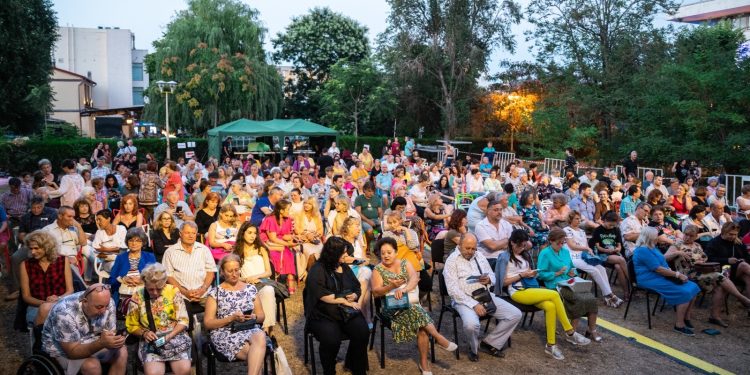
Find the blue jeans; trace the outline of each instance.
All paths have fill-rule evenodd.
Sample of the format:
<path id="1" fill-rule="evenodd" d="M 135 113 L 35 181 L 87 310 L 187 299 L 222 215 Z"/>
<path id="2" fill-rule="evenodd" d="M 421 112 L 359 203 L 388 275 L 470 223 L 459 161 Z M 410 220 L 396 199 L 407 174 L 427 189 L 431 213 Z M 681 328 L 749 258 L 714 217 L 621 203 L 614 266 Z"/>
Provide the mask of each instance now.
<path id="1" fill-rule="evenodd" d="M 510 258 L 509 251 L 502 251 L 494 261 L 494 266 L 496 282 L 495 281 L 494 291 L 495 295 L 500 296 L 502 295 L 504 280 L 506 276 L 506 272 L 508 263 Z M 492 263 L 489 264 L 493 265 Z M 490 261 L 490 259 L 487 260 Z"/>

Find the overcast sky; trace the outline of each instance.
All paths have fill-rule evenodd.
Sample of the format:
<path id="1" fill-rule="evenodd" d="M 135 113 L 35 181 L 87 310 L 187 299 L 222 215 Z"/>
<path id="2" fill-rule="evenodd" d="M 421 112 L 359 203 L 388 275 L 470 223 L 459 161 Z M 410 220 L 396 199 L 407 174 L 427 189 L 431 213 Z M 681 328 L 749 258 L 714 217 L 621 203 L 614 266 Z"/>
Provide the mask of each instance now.
<path id="1" fill-rule="evenodd" d="M 131 30 L 136 36 L 136 48 L 153 51 L 152 42 L 160 38 L 169 22 L 179 10 L 186 9 L 186 0 L 53 0 L 60 26 L 88 27 L 95 28 L 99 26 L 118 27 Z M 312 8 L 318 6 L 326 6 L 358 21 L 369 29 L 369 38 L 372 45 L 377 34 L 385 30 L 389 8 L 384 0 L 289 0 L 285 2 L 266 0 L 242 0 L 259 11 L 259 17 L 268 31 L 265 42 L 266 50 L 271 51 L 270 39 L 287 26 L 293 17 L 305 14 Z M 530 28 L 528 23 L 523 22 L 513 28 L 518 46 L 513 57 L 505 50 L 495 50 L 490 65 L 490 74 L 498 71 L 498 64 L 502 59 L 521 60 L 531 60 L 532 56 L 528 51 L 529 46 L 524 40 L 523 31 Z M 531 0 L 517 0 L 525 6 Z M 656 23 L 664 23 L 662 16 Z"/>

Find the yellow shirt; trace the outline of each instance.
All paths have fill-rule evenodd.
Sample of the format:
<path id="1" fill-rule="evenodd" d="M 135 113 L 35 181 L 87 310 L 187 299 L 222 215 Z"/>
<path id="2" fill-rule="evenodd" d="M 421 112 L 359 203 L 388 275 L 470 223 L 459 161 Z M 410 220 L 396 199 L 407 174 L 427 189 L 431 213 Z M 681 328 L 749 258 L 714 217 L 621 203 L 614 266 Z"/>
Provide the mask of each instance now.
<path id="1" fill-rule="evenodd" d="M 363 178 L 367 178 L 368 176 L 368 171 L 362 168 L 355 168 L 352 173 L 352 180 L 354 181 L 358 181 Z"/>
<path id="2" fill-rule="evenodd" d="M 155 326 L 157 333 L 169 332 L 178 324 L 182 324 L 187 327 L 189 322 L 187 312 L 184 301 L 177 288 L 170 284 L 166 284 L 158 298 L 151 300 L 151 308 Z M 126 316 L 125 325 L 129 333 L 134 333 L 141 329 L 149 329 L 149 323 L 146 311 L 146 306 L 144 298 L 144 293 L 148 293 L 144 288 L 140 288 L 131 298 L 128 312 Z"/>
<path id="3" fill-rule="evenodd" d="M 359 160 L 362 161 L 366 170 L 369 171 L 371 170 L 373 166 L 374 160 L 371 154 L 367 153 L 369 154 L 363 154 L 359 156 Z"/>

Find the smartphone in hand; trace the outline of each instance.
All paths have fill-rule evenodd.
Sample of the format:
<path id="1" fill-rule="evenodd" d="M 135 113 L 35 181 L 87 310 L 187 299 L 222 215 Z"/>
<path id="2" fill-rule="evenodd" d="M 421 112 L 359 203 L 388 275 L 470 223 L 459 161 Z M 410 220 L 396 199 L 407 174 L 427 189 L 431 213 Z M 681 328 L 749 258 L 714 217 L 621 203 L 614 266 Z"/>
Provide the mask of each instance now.
<path id="1" fill-rule="evenodd" d="M 167 337 L 163 336 L 154 341 L 154 346 L 158 348 L 164 346 L 166 343 L 166 338 Z"/>

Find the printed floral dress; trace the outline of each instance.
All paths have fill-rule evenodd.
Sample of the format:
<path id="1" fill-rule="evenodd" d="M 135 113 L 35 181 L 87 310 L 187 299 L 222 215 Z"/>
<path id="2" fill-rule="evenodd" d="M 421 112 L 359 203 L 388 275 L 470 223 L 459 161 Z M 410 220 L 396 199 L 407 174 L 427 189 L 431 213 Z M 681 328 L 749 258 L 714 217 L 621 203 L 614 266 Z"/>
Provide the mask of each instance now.
<path id="1" fill-rule="evenodd" d="M 172 331 L 179 324 L 188 327 L 189 319 L 183 297 L 177 288 L 167 283 L 162 290 L 160 297 L 151 300 L 151 310 L 157 336 L 161 337 Z M 141 328 L 149 329 L 149 323 L 144 293 L 148 293 L 142 286 L 131 298 L 125 324 L 128 332 L 135 332 Z M 138 355 L 142 362 L 164 362 L 191 359 L 190 350 L 179 353 L 172 357 L 164 357 L 150 350 L 144 340 L 139 340 Z M 188 336 L 180 337 L 185 331 L 176 337 L 184 341 Z"/>
<path id="2" fill-rule="evenodd" d="M 216 316 L 217 319 L 222 319 L 239 311 L 253 310 L 254 306 L 253 302 L 257 293 L 256 287 L 248 283 L 244 289 L 236 291 L 227 290 L 220 287 L 213 287 L 209 294 L 218 301 L 217 305 Z M 210 331 L 210 338 L 216 349 L 224 355 L 228 360 L 233 361 L 245 343 L 249 341 L 252 335 L 262 331 L 259 325 L 255 328 L 243 331 L 232 333 L 229 325 Z"/>
<path id="3" fill-rule="evenodd" d="M 519 207 L 518 212 L 522 217 L 524 223 L 531 227 L 534 232 L 534 236 L 531 236 L 531 240 L 536 250 L 547 242 L 549 230 L 544 227 L 542 222 L 539 217 L 539 212 L 536 206 L 532 205 L 531 207 Z"/>
<path id="4" fill-rule="evenodd" d="M 426 311 L 418 304 L 412 304 L 408 310 L 397 311 L 395 314 L 389 315 L 383 309 L 384 318 L 390 320 L 394 341 L 398 343 L 406 342 L 415 340 L 419 329 L 433 323 L 433 321 Z M 406 260 L 401 260 L 400 267 L 400 272 L 397 274 L 385 268 L 382 264 L 378 264 L 375 269 L 381 276 L 383 280 L 384 286 L 388 286 L 392 280 L 399 279 L 408 280 L 408 275 L 406 267 Z"/>
<path id="5" fill-rule="evenodd" d="M 678 243 L 679 250 L 689 254 L 689 260 L 679 257 L 675 262 L 675 268 L 680 272 L 688 276 L 690 280 L 696 282 L 705 293 L 710 293 L 723 282 L 725 277 L 721 272 L 699 273 L 694 268 L 696 263 L 703 263 L 707 261 L 707 256 L 697 242 L 692 243 L 694 244 L 689 245 L 682 243 Z"/>

